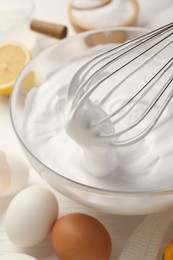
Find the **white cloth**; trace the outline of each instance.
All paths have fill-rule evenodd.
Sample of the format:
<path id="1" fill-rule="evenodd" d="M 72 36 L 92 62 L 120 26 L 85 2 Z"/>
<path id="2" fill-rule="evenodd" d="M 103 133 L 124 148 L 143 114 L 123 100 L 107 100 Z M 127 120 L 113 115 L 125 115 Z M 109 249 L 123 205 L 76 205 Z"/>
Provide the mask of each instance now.
<path id="1" fill-rule="evenodd" d="M 172 209 L 167 211 L 147 216 L 144 219 L 139 225 L 130 237 L 127 242 L 119 258 L 119 260 L 151 260 L 162 259 L 163 250 L 164 246 L 164 241 L 166 241 L 166 243 L 170 242 L 169 236 L 172 236 L 172 241 L 173 239 L 173 229 L 171 233 L 172 234 L 167 233 L 168 230 L 170 226 L 173 222 L 173 211 Z"/>

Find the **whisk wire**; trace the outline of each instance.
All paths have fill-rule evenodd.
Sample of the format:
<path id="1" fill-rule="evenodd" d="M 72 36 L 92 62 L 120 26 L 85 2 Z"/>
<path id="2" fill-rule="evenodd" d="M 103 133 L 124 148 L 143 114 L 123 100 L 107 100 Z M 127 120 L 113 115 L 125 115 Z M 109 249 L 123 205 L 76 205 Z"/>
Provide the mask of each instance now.
<path id="1" fill-rule="evenodd" d="M 111 48 L 107 51 L 103 52 L 102 53 L 97 55 L 93 58 L 92 58 L 84 64 L 85 70 L 86 71 L 83 71 L 82 75 L 80 75 L 81 82 L 84 81 L 85 78 L 97 63 L 91 63 L 93 62 L 99 58 L 102 57 L 104 57 L 97 61 L 100 62 L 105 61 L 105 56 L 103 55 L 107 55 L 109 53 L 110 53 L 106 58 L 111 58 L 111 61 L 106 63 L 101 67 L 95 71 L 95 73 L 100 72 L 100 70 L 104 69 L 111 63 L 109 62 L 113 62 L 117 59 L 121 57 L 126 55 L 126 54 L 139 47 L 143 44 L 147 42 L 148 40 L 158 36 L 159 35 L 161 36 L 164 32 L 165 34 L 165 29 L 163 26 L 163 29 L 159 29 L 146 34 L 132 40 L 130 40 L 119 46 Z M 121 50 L 128 47 L 128 45 L 133 44 L 131 43 L 135 44 L 135 45 L 126 51 L 117 56 L 115 59 L 112 59 L 112 51 L 115 54 Z M 167 32 L 172 29 L 169 26 Z M 90 80 L 93 75 L 93 74 L 87 79 Z M 89 64 L 89 68 L 87 70 L 86 68 Z M 141 40 L 142 38 L 142 42 Z"/>
<path id="2" fill-rule="evenodd" d="M 117 84 L 109 91 L 105 97 L 100 100 L 100 105 L 103 105 L 105 102 L 116 89 L 126 80 L 132 75 L 136 72 L 142 67 L 145 65 L 152 59 L 156 56 L 167 47 L 173 42 L 173 40 L 171 41 L 161 48 L 155 53 L 152 55 L 151 55 L 142 61 L 138 66 L 139 67 L 137 67 L 129 73 Z"/>
<path id="3" fill-rule="evenodd" d="M 124 43 L 119 46 L 115 46 L 100 53 L 86 61 L 79 69 L 73 77 L 69 86 L 67 97 L 68 103 L 67 111 L 71 113 L 71 119 L 83 108 L 88 99 L 92 99 L 92 94 L 98 89 L 105 87 L 103 83 L 108 82 L 111 77 L 118 82 L 114 85 L 102 92 L 102 96 L 98 102 L 97 100 L 97 105 L 103 107 L 110 98 L 114 95 L 116 90 L 125 84 L 128 80 L 139 72 L 142 73 L 144 67 L 152 62 L 157 65 L 161 67 L 142 84 L 134 93 L 117 108 L 105 113 L 103 117 L 94 122 L 90 122 L 89 128 L 98 128 L 108 121 L 115 125 L 114 129 L 111 128 L 110 133 L 99 133 L 98 137 L 104 139 L 108 139 L 112 145 L 120 146 L 125 146 L 133 144 L 139 141 L 149 133 L 157 123 L 173 96 L 173 87 L 172 89 L 173 76 L 169 74 L 171 68 L 173 64 L 173 57 L 166 60 L 165 57 L 158 64 L 157 60 L 160 54 L 164 53 L 173 42 L 170 38 L 173 34 L 173 22 L 157 29 Z M 131 123 L 117 131 L 116 125 L 129 115 L 132 110 L 147 96 L 149 96 L 151 90 L 154 91 L 154 87 L 156 88 L 156 92 L 148 104 L 145 105 L 145 108 L 135 120 Z M 131 137 L 128 136 L 125 140 L 120 139 L 126 133 L 134 129 L 154 110 L 154 115 L 142 129 L 139 128 L 139 132 Z M 118 73 L 123 72 L 122 75 Z M 171 90 L 169 87 L 171 84 Z"/>
<path id="4" fill-rule="evenodd" d="M 125 113 L 120 116 L 120 117 L 113 121 L 114 124 L 118 123 L 118 122 L 126 116 L 138 103 L 142 98 L 146 96 L 146 95 L 155 85 L 155 84 L 163 75 L 168 69 L 167 67 L 163 72 L 163 70 L 172 60 L 172 59 L 168 61 L 166 65 L 161 68 L 162 69 L 158 71 L 143 87 L 131 98 L 122 105 L 124 106 L 120 106 L 119 110 L 115 113 L 115 115 L 119 112 L 123 110 L 123 108 L 131 103 L 138 95 L 142 90 L 146 90 L 145 91 L 142 95 L 137 98 L 135 102 L 132 103 L 132 104 Z M 153 82 L 152 81 L 158 76 L 159 74 L 159 77 Z M 172 66 L 172 63 L 171 63 L 169 67 Z M 150 86 L 147 88 L 145 87 Z M 153 83 L 151 84 L 150 84 L 151 82 Z"/>
<path id="5" fill-rule="evenodd" d="M 148 114 L 158 101 L 162 96 L 171 83 L 173 79 L 172 75 L 167 81 L 165 84 L 164 88 L 161 89 L 158 93 L 153 99 L 146 109 L 141 115 L 141 116 L 136 119 L 135 122 L 134 122 L 126 128 L 118 132 L 112 134 L 106 135 L 100 135 L 104 138 L 115 137 L 120 135 L 130 130 L 139 124 Z M 173 61 L 170 65 L 169 63 L 170 63 L 173 59 L 173 57 L 167 64 L 163 66 L 161 70 L 156 74 L 155 75 L 150 81 L 151 82 L 164 68 L 164 70 L 160 76 L 159 75 L 159 79 L 169 68 L 169 67 L 173 65 Z M 167 106 L 162 106 L 162 109 L 165 109 L 166 107 Z M 165 67 L 169 64 L 169 66 L 167 68 Z M 139 100 L 136 102 L 137 103 Z"/>
<path id="6" fill-rule="evenodd" d="M 139 134 L 132 138 L 130 138 L 124 141 L 111 141 L 112 145 L 115 145 L 121 147 L 134 144 L 141 140 L 148 135 L 157 123 L 164 111 L 167 106 L 171 100 L 173 96 L 173 89 L 167 97 L 165 101 L 160 108 L 158 112 L 151 123 L 141 132 Z M 173 82 L 173 78 L 171 78 L 168 83 L 167 82 L 166 88 Z"/>
<path id="7" fill-rule="evenodd" d="M 90 97 L 95 90 L 105 81 L 125 67 L 129 65 L 130 63 L 134 61 L 141 56 L 153 48 L 160 43 L 165 40 L 169 37 L 173 35 L 172 34 L 171 32 L 170 34 L 156 43 L 155 43 L 146 50 L 143 51 L 130 60 L 125 63 L 121 66 L 119 67 L 111 73 L 110 73 L 106 76 L 101 79 L 91 88 L 87 91 L 85 93 L 78 102 L 74 109 L 75 109 L 76 113 L 80 108 L 84 103 L 85 103 L 86 99 Z M 120 55 L 110 61 L 104 65 L 104 67 L 107 65 L 112 63 L 116 61 L 115 60 L 121 57 L 122 55 L 121 53 Z M 81 86 L 79 90 L 84 88 L 85 84 L 89 81 L 85 81 Z M 123 55 L 127 54 L 128 51 L 127 51 L 123 53 Z M 135 46 L 130 49 L 131 50 L 137 47 Z M 135 69 L 138 70 L 139 68 L 139 67 Z M 76 93 L 77 96 L 78 92 L 78 90 Z M 148 39 L 144 41 L 148 41 Z M 93 73 L 92 78 L 94 75 Z M 142 44 L 141 42 L 140 45 Z M 153 57 L 155 56 L 154 54 Z M 74 98 L 75 100 L 75 97 Z"/>
<path id="8" fill-rule="evenodd" d="M 98 54 L 84 63 L 78 70 L 74 76 L 71 81 L 71 83 L 68 89 L 67 98 L 68 109 L 69 111 L 74 108 L 75 103 L 75 99 L 76 101 L 78 94 L 79 96 L 79 92 L 82 91 L 83 85 L 82 83 L 82 87 L 79 83 L 79 79 L 84 69 L 94 61 L 106 54 L 110 53 L 114 51 L 118 51 L 121 49 L 128 47 L 129 44 L 134 43 L 134 44 L 143 39 L 144 39 L 149 36 L 154 37 L 158 35 L 159 34 L 161 35 L 166 29 L 169 30 L 171 29 L 173 23 L 171 23 L 169 24 L 164 26 L 151 32 L 149 32 L 134 39 L 133 39 L 121 44 L 120 46 L 116 46 L 109 49 L 105 51 Z M 92 76 L 89 79 L 88 77 L 88 81 L 90 80 Z M 88 73 L 86 70 L 86 74 Z M 75 92 L 75 96 L 74 98 L 74 94 Z M 137 44 L 136 48 L 138 46 Z"/>
<path id="9" fill-rule="evenodd" d="M 154 76 L 142 87 L 126 102 L 118 109 L 113 112 L 108 116 L 104 118 L 96 123 L 93 123 L 92 126 L 97 126 L 103 123 L 107 120 L 110 119 L 118 113 L 125 107 L 135 99 L 135 97 L 139 95 L 149 84 L 159 73 L 163 71 L 163 73 L 159 76 L 162 76 L 163 75 L 165 71 L 162 70 L 173 60 L 171 58 Z M 160 49 L 159 50 L 159 51 L 145 59 L 143 62 L 123 79 L 120 84 L 121 84 L 128 78 L 133 74 L 140 68 L 145 64 L 147 63 L 159 53 L 169 45 L 173 42 L 173 40 Z M 116 87 L 117 89 L 117 84 L 116 86 L 111 90 L 115 90 Z M 148 91 L 144 92 L 147 94 Z M 107 97 L 105 98 L 108 98 L 108 94 Z M 139 97 L 138 102 L 140 99 Z M 118 85 L 119 87 L 119 84 Z"/>

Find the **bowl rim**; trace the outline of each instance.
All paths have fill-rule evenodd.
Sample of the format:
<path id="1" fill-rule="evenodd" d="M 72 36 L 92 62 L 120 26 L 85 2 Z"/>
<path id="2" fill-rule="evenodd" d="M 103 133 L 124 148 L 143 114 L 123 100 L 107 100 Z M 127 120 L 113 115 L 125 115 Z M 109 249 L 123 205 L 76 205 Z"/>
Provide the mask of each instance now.
<path id="1" fill-rule="evenodd" d="M 36 156 L 28 147 L 27 145 L 20 135 L 15 123 L 15 117 L 13 114 L 13 109 L 15 97 L 17 90 L 20 85 L 22 78 L 23 80 L 23 75 L 30 65 L 38 58 L 47 52 L 49 52 L 56 47 L 60 46 L 67 42 L 67 43 L 74 40 L 73 39 L 81 38 L 86 36 L 89 35 L 101 32 L 114 31 L 125 31 L 130 32 L 139 31 L 144 32 L 144 33 L 149 31 L 149 28 L 135 27 L 108 27 L 106 28 L 87 31 L 76 34 L 64 39 L 59 42 L 54 43 L 44 49 L 37 54 L 35 56 L 32 60 L 28 62 L 18 76 L 13 87 L 10 97 L 9 104 L 9 109 L 11 124 L 19 142 L 29 154 L 32 157 L 52 174 L 64 181 L 70 182 L 73 186 L 83 188 L 86 190 L 91 191 L 94 193 L 99 193 L 108 195 L 113 196 L 111 195 L 132 196 L 150 196 L 167 195 L 172 194 L 173 190 L 173 188 L 166 188 L 154 190 L 134 191 L 128 191 L 109 189 L 91 186 L 69 178 L 58 172 L 57 172 L 50 168 L 43 162 L 38 158 Z"/>

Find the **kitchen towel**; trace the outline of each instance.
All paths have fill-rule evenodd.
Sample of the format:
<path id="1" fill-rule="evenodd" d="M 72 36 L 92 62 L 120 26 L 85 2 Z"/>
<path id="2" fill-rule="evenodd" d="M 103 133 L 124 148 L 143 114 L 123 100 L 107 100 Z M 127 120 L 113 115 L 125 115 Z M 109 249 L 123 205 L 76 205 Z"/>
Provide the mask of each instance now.
<path id="1" fill-rule="evenodd" d="M 118 260 L 161 260 L 163 254 L 164 248 L 167 244 L 173 240 L 173 209 L 162 212 L 146 216 L 129 238 L 123 249 L 121 254 Z"/>

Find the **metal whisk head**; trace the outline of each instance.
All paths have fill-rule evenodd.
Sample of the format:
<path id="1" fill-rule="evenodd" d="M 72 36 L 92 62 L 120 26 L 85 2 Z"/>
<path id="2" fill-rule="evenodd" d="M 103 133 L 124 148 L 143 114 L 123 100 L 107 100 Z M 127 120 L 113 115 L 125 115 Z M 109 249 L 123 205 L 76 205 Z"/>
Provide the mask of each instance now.
<path id="1" fill-rule="evenodd" d="M 173 96 L 173 22 L 167 25 L 134 39 L 117 46 L 108 47 L 95 56 L 86 61 L 79 69 L 74 76 L 69 87 L 67 97 L 67 105 L 66 114 L 70 119 L 68 123 L 76 117 L 85 106 L 89 100 L 98 107 L 102 108 L 104 112 L 102 115 L 95 118 L 87 125 L 88 129 L 101 129 L 107 122 L 111 123 L 109 130 L 96 132 L 99 139 L 106 140 L 112 145 L 119 146 L 125 146 L 136 143 L 144 138 L 154 127 L 159 120 Z"/>

